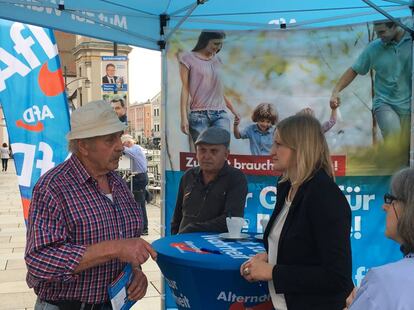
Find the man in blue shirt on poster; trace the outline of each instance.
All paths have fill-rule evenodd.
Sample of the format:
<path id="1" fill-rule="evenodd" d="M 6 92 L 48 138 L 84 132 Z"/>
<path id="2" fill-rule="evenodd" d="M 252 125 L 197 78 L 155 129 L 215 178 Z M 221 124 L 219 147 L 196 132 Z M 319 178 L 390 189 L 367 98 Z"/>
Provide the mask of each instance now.
<path id="1" fill-rule="evenodd" d="M 336 108 L 341 105 L 339 93 L 351 83 L 357 75 L 365 75 L 371 70 L 375 70 L 373 108 L 373 113 L 377 121 L 383 137 L 385 139 L 401 132 L 405 133 L 410 127 L 411 86 L 412 64 L 412 41 L 410 35 L 395 23 L 391 21 L 379 21 L 374 23 L 374 29 L 378 38 L 368 44 L 357 60 L 341 77 L 337 83 L 332 93 L 330 100 L 330 104 L 331 108 Z"/>

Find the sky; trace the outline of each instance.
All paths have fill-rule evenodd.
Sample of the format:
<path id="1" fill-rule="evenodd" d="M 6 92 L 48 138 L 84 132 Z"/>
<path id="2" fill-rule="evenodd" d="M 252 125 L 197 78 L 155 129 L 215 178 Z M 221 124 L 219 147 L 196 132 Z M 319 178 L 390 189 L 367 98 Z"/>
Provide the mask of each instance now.
<path id="1" fill-rule="evenodd" d="M 161 54 L 160 52 L 142 48 L 134 47 L 129 56 L 129 89 L 130 103 L 140 102 L 144 102 L 153 97 L 161 90 Z"/>

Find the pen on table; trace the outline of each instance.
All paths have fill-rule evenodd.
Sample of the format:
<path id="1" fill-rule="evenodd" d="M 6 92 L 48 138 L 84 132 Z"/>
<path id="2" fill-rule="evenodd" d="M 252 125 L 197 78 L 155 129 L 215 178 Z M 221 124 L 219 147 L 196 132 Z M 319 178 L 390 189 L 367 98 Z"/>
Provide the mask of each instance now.
<path id="1" fill-rule="evenodd" d="M 200 251 L 206 252 L 214 254 L 222 254 L 220 251 L 212 249 L 204 248 L 200 248 Z"/>

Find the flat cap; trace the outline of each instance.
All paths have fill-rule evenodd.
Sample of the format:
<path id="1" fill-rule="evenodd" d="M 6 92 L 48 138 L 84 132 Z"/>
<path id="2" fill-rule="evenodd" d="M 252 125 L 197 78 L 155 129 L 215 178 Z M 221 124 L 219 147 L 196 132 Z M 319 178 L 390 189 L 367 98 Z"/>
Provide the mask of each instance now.
<path id="1" fill-rule="evenodd" d="M 201 143 L 208 144 L 212 144 L 217 145 L 221 144 L 227 146 L 225 147 L 229 147 L 230 141 L 230 134 L 227 130 L 217 127 L 209 127 L 200 134 L 197 139 L 195 143 L 195 145 L 197 145 Z"/>

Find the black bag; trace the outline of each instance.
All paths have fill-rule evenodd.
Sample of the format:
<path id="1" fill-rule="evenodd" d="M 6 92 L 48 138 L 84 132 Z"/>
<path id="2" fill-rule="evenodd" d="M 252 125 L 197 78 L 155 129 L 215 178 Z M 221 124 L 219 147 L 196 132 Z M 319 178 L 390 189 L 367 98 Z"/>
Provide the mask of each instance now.
<path id="1" fill-rule="evenodd" d="M 151 193 L 147 190 L 145 190 L 145 199 L 147 203 L 150 203 L 153 199 L 153 194 Z"/>

